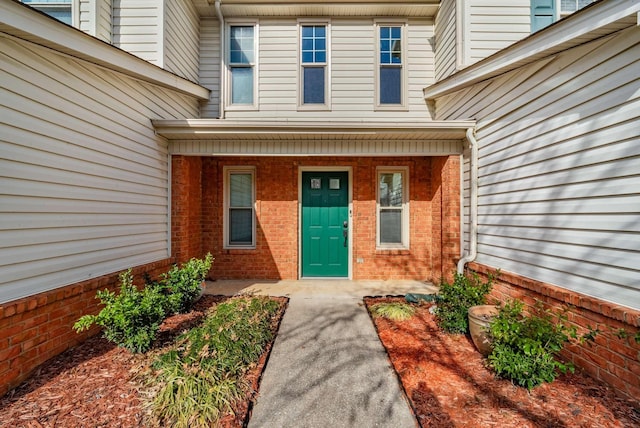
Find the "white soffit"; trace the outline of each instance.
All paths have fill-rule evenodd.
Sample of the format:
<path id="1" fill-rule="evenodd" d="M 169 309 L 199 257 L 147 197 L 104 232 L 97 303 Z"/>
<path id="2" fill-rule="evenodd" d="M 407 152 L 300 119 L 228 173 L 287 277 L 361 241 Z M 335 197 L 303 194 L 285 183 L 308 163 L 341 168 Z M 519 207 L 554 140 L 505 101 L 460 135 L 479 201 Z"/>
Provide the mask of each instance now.
<path id="1" fill-rule="evenodd" d="M 439 121 L 415 123 L 390 123 L 336 122 L 332 123 L 273 121 L 256 122 L 207 119 L 188 119 L 184 120 L 152 120 L 156 133 L 170 139 L 170 150 L 171 154 L 214 155 L 378 155 L 444 155 L 460 153 L 467 129 L 476 126 L 474 121 Z"/>
<path id="2" fill-rule="evenodd" d="M 221 12 L 226 17 L 258 17 L 269 16 L 274 17 L 291 16 L 295 17 L 316 16 L 330 16 L 334 17 L 365 16 L 373 17 L 382 16 L 425 17 L 434 17 L 440 5 L 440 0 L 400 0 L 396 1 L 380 0 L 281 0 L 276 2 L 268 0 L 220 0 Z M 202 16 L 215 16 L 214 0 L 193 0 L 194 4 Z"/>
<path id="3" fill-rule="evenodd" d="M 197 84 L 178 76 L 120 49 L 87 34 L 58 20 L 18 2 L 1 0 L 0 5 L 0 32 L 51 49 L 60 53 L 92 63 L 110 70 L 116 71 L 140 80 L 174 90 L 204 100 L 209 99 L 209 90 Z"/>
<path id="4" fill-rule="evenodd" d="M 629 27 L 637 25 L 637 15 L 640 11 L 640 0 L 607 0 L 594 3 L 563 19 L 492 55 L 485 59 L 474 64 L 423 90 L 424 98 L 429 101 L 460 90 L 471 85 L 497 76 L 555 54 L 612 34 Z"/>

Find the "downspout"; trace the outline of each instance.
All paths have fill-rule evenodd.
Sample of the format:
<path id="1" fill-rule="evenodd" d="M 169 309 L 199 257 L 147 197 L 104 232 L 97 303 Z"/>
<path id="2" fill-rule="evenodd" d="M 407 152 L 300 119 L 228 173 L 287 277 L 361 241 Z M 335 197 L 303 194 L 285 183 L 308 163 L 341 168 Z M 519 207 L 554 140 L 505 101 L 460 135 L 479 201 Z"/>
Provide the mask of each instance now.
<path id="1" fill-rule="evenodd" d="M 220 29 L 220 68 L 219 103 L 219 118 L 224 120 L 225 116 L 226 81 L 225 52 L 226 52 L 225 43 L 225 24 L 224 17 L 221 10 L 221 0 L 215 0 L 214 8 L 219 21 Z"/>
<path id="2" fill-rule="evenodd" d="M 457 265 L 457 271 L 460 275 L 464 272 L 464 268 L 466 264 L 474 261 L 477 255 L 478 210 L 478 146 L 472 128 L 468 128 L 466 132 L 466 139 L 469 144 L 470 150 L 470 205 L 469 209 L 470 223 L 469 236 L 470 234 L 469 252 L 464 252 Z"/>

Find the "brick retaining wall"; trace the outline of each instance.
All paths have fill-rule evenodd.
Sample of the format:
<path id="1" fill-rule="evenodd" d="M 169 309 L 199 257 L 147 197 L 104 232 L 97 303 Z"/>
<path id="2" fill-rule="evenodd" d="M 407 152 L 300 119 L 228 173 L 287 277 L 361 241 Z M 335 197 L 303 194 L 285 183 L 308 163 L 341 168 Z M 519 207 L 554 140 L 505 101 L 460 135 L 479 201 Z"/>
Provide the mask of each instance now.
<path id="1" fill-rule="evenodd" d="M 610 385 L 623 396 L 638 399 L 640 395 L 640 345 L 633 338 L 640 328 L 640 311 L 607 302 L 555 286 L 507 272 L 501 271 L 500 277 L 496 282 L 489 298 L 500 301 L 516 298 L 521 299 L 528 307 L 539 301 L 552 310 L 560 310 L 569 307 L 568 320 L 578 328 L 579 334 L 587 332 L 589 328 L 596 328 L 602 332 L 597 334 L 594 343 L 568 346 L 563 350 L 563 356 L 592 377 Z M 485 276 L 494 269 L 477 263 L 471 263 L 468 269 Z M 628 336 L 621 338 L 615 333 L 624 330 Z"/>
<path id="2" fill-rule="evenodd" d="M 28 297 L 0 305 L 0 397 L 26 379 L 39 365 L 101 331 L 95 326 L 89 330 L 80 334 L 72 330 L 73 325 L 82 315 L 99 312 L 99 301 L 95 299 L 96 291 L 108 288 L 114 291 L 120 287 L 118 273 L 113 273 Z M 171 268 L 171 259 L 166 259 L 134 268 L 133 273 L 137 283 L 141 281 L 143 273 L 148 272 L 153 278 Z"/>

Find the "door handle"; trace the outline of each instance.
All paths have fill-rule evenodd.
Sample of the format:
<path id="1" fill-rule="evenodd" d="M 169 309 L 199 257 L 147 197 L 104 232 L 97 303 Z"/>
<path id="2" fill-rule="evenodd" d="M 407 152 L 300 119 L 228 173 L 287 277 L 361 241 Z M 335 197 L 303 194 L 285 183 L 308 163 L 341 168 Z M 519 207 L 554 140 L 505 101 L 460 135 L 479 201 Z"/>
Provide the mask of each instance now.
<path id="1" fill-rule="evenodd" d="M 343 222 L 343 227 L 344 247 L 347 247 L 348 231 L 348 222 L 346 221 Z"/>

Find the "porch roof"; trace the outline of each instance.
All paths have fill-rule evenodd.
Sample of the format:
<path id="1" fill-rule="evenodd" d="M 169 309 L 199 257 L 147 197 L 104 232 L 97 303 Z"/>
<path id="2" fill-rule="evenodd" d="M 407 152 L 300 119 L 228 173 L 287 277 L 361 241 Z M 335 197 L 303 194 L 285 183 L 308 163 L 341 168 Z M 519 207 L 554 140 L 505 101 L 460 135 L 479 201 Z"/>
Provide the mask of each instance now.
<path id="1" fill-rule="evenodd" d="M 462 144 L 467 129 L 475 126 L 475 121 L 378 122 L 368 121 L 348 122 L 344 121 L 328 122 L 293 121 L 246 121 L 211 119 L 185 119 L 183 120 L 152 120 L 156 133 L 170 140 L 170 153 L 175 154 L 200 155 L 357 155 L 361 156 L 416 155 L 441 155 L 458 154 L 462 152 Z"/>

